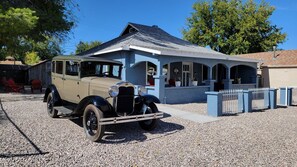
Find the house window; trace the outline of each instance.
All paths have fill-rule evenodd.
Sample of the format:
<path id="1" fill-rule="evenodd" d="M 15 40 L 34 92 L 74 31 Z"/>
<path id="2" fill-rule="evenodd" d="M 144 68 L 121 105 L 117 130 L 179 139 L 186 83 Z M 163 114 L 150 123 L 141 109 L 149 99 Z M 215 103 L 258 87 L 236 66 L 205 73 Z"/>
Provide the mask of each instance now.
<path id="1" fill-rule="evenodd" d="M 192 73 L 191 66 L 191 64 L 189 63 L 183 63 L 182 70 L 182 86 L 190 86 L 190 81 Z"/>
<path id="2" fill-rule="evenodd" d="M 153 76 L 156 75 L 157 71 L 155 70 L 157 69 L 156 65 L 150 62 L 147 62 L 146 64 L 147 78 L 146 76 L 147 85 L 154 85 L 154 80 Z"/>

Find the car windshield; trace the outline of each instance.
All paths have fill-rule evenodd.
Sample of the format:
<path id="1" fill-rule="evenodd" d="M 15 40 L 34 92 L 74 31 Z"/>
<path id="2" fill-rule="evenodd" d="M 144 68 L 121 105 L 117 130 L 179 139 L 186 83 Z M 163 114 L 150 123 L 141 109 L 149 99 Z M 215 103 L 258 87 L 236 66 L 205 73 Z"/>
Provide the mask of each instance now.
<path id="1" fill-rule="evenodd" d="M 82 62 L 81 65 L 81 78 L 86 77 L 92 76 L 105 77 L 109 77 L 120 78 L 121 70 L 121 66 L 118 64 L 107 63 L 101 62 L 94 62 L 90 61 L 88 62 Z"/>

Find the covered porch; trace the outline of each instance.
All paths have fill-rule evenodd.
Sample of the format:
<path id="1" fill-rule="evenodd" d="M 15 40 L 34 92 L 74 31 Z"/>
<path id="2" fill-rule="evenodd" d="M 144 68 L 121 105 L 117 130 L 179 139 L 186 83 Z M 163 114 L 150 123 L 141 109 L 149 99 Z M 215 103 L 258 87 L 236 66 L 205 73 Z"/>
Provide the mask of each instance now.
<path id="1" fill-rule="evenodd" d="M 168 56 L 159 56 L 143 53 L 139 53 L 134 55 L 130 61 L 129 67 L 126 66 L 126 79 L 136 85 L 145 85 L 147 89 L 147 93 L 154 95 L 159 98 L 161 102 L 170 104 L 177 103 L 206 102 L 206 97 L 205 92 L 210 91 L 217 91 L 225 89 L 242 89 L 255 88 L 257 84 L 256 74 L 257 63 L 214 59 Z"/>

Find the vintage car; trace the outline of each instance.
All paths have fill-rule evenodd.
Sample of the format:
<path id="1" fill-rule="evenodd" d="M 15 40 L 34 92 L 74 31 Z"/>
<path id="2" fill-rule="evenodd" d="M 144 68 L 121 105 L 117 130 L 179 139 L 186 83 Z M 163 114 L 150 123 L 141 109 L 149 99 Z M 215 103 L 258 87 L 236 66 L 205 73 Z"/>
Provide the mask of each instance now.
<path id="1" fill-rule="evenodd" d="M 52 63 L 52 84 L 45 90 L 44 102 L 47 102 L 47 112 L 50 117 L 55 118 L 60 115 L 83 116 L 83 125 L 87 138 L 93 141 L 99 141 L 103 137 L 105 129 L 105 125 L 132 122 L 138 121 L 141 128 L 145 130 L 153 130 L 156 126 L 158 119 L 163 118 L 163 113 L 158 111 L 158 109 L 155 104 L 160 102 L 158 98 L 154 96 L 146 94 L 146 89 L 142 86 L 134 85 L 126 81 L 121 81 L 121 76 L 122 64 L 120 62 L 99 58 L 72 56 L 58 56 L 53 58 Z"/>

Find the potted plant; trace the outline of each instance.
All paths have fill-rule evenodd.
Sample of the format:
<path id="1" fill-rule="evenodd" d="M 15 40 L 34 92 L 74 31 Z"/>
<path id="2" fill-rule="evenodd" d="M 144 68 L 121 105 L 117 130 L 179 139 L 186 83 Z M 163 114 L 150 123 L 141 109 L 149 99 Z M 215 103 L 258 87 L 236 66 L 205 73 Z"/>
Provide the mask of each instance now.
<path id="1" fill-rule="evenodd" d="M 195 72 L 193 76 L 192 82 L 192 86 L 197 86 L 198 84 L 197 73 Z"/>
<path id="2" fill-rule="evenodd" d="M 176 87 L 180 87 L 181 85 L 181 80 L 179 76 L 175 81 L 175 85 Z"/>
<path id="3" fill-rule="evenodd" d="M 192 82 L 192 86 L 197 86 L 198 85 L 198 81 L 196 77 L 193 77 Z"/>
<path id="4" fill-rule="evenodd" d="M 237 84 L 241 84 L 241 78 L 237 78 Z"/>

